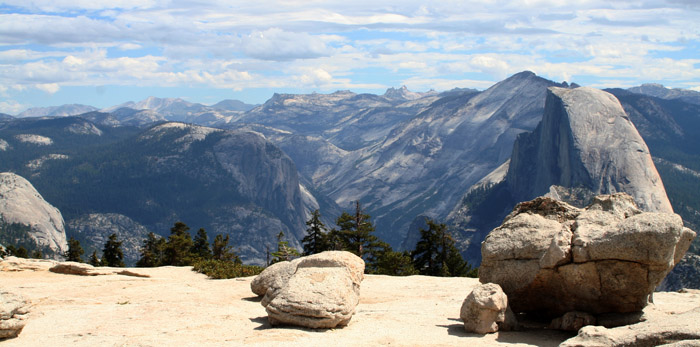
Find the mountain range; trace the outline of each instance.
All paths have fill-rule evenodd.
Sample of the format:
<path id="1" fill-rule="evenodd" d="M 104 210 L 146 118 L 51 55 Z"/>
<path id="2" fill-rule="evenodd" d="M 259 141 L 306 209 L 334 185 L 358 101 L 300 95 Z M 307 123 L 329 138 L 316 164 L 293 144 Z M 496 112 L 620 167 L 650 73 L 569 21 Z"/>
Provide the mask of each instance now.
<path id="1" fill-rule="evenodd" d="M 460 89 L 444 92 L 415 93 L 404 87 L 389 89 L 383 96 L 342 91 L 329 94 L 276 94 L 262 105 L 249 105 L 228 99 L 210 107 L 177 99 L 150 98 L 99 110 L 93 109 L 68 117 L 48 116 L 0 119 L 0 171 L 11 171 L 27 178 L 46 199 L 63 213 L 68 233 L 99 250 L 106 230 L 121 230 L 124 239 L 141 240 L 146 229 L 166 236 L 174 221 L 181 220 L 194 228 L 205 227 L 210 234 L 229 234 L 246 262 L 262 263 L 280 230 L 298 247 L 309 211 L 319 207 L 325 223 L 332 227 L 337 216 L 358 200 L 376 224 L 377 235 L 399 249 L 412 249 L 425 216 L 448 223 L 470 262 L 479 263 L 477 236 L 497 225 L 517 201 L 498 184 L 506 175 L 516 139 L 535 130 L 545 114 L 545 102 L 551 86 L 570 90 L 578 85 L 551 81 L 523 71 L 483 91 Z M 693 192 L 700 191 L 700 116 L 699 93 L 685 90 L 670 90 L 655 84 L 635 88 L 606 90 L 618 100 L 648 146 L 673 207 L 692 229 L 700 225 L 700 200 Z"/>

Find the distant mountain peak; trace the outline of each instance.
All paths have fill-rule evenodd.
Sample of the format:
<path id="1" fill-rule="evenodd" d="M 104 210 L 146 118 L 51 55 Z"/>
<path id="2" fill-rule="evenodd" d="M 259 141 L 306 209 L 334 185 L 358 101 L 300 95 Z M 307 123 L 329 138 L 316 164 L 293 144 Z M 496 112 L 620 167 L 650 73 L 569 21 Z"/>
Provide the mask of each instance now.
<path id="1" fill-rule="evenodd" d="M 29 117 L 63 117 L 77 115 L 89 112 L 98 110 L 97 108 L 92 106 L 79 104 L 66 104 L 66 105 L 46 107 L 36 107 L 28 109 L 22 112 L 17 115 L 18 118 Z"/>
<path id="2" fill-rule="evenodd" d="M 669 88 L 657 83 L 646 83 L 639 86 L 630 88 L 626 90 L 636 94 L 641 94 L 668 100 L 675 99 L 679 99 L 683 101 L 695 104 L 700 105 L 700 92 L 694 91 L 694 90 L 675 88 Z"/>
<path id="3" fill-rule="evenodd" d="M 397 89 L 392 87 L 387 89 L 383 95 L 386 99 L 395 100 L 415 100 L 429 95 L 433 95 L 438 94 L 434 90 L 424 93 L 414 92 L 409 90 L 404 84 L 403 86 Z"/>

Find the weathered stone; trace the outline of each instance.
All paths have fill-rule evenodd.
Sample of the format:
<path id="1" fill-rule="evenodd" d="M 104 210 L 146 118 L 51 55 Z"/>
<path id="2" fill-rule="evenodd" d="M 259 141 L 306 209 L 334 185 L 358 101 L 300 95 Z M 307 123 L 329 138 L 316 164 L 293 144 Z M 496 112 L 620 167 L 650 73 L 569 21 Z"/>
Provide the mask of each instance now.
<path id="1" fill-rule="evenodd" d="M 57 264 L 57 261 L 53 260 L 45 259 L 32 259 L 20 258 L 13 256 L 6 256 L 0 264 L 0 272 L 31 271 L 45 271 Z"/>
<path id="2" fill-rule="evenodd" d="M 287 284 L 266 306 L 269 321 L 271 325 L 288 324 L 314 328 L 331 328 L 347 325 L 355 312 L 355 308 L 359 302 L 359 292 L 355 290 L 355 286 L 347 269 L 339 267 L 298 267 L 296 273 L 290 277 Z"/>
<path id="3" fill-rule="evenodd" d="M 250 285 L 252 292 L 262 297 L 266 293 L 268 288 L 272 285 L 274 281 L 284 278 L 285 283 L 291 275 L 296 270 L 296 266 L 292 266 L 291 262 L 287 261 L 283 261 L 270 265 L 257 276 L 253 280 Z"/>
<path id="4" fill-rule="evenodd" d="M 585 326 L 592 325 L 596 323 L 596 318 L 592 315 L 588 313 L 576 311 L 572 311 L 567 313 L 564 315 L 553 320 L 550 325 L 550 329 L 554 329 L 570 331 L 577 331 Z"/>
<path id="5" fill-rule="evenodd" d="M 300 258 L 299 258 L 297 268 L 308 267 L 343 267 L 349 270 L 353 283 L 359 286 L 364 277 L 365 262 L 360 258 L 349 252 L 341 251 L 329 251 Z"/>
<path id="6" fill-rule="evenodd" d="M 275 264 L 264 271 L 251 282 L 251 290 L 258 295 L 265 293 L 261 303 L 266 309 L 271 325 L 288 324 L 314 328 L 330 328 L 346 325 L 352 317 L 359 302 L 360 284 L 364 276 L 364 261 L 352 253 L 340 251 L 329 251 L 281 263 Z"/>
<path id="7" fill-rule="evenodd" d="M 693 232 L 683 226 L 681 218 L 675 214 L 643 212 L 636 207 L 633 198 L 623 193 L 595 197 L 593 203 L 583 210 L 544 196 L 518 205 L 499 227 L 493 230 L 482 244 L 482 263 L 480 269 L 480 282 L 499 284 L 508 296 L 510 305 L 515 312 L 530 312 L 557 317 L 572 311 L 581 311 L 596 314 L 614 312 L 627 313 L 641 311 L 649 301 L 653 291 L 687 249 L 694 236 Z"/>
<path id="8" fill-rule="evenodd" d="M 607 328 L 611 328 L 639 323 L 647 320 L 647 318 L 643 311 L 638 312 L 622 313 L 607 313 L 601 314 L 596 316 L 597 325 L 606 327 Z"/>
<path id="9" fill-rule="evenodd" d="M 22 296 L 2 289 L 0 289 L 0 339 L 17 337 L 20 333 L 26 324 L 26 319 L 28 312 L 29 305 Z"/>
<path id="10" fill-rule="evenodd" d="M 65 274 L 87 276 L 94 276 L 102 274 L 98 271 L 92 265 L 88 264 L 81 263 L 75 262 L 61 262 L 63 263 L 58 263 L 49 269 L 50 272 Z"/>
<path id="11" fill-rule="evenodd" d="M 476 286 L 463 302 L 460 312 L 460 317 L 464 323 L 465 331 L 480 334 L 494 333 L 499 330 L 499 323 L 506 322 L 506 311 L 508 304 L 508 300 L 502 289 L 496 284 L 489 283 Z"/>
<path id="12" fill-rule="evenodd" d="M 55 273 L 72 275 L 87 276 L 114 275 L 120 275 L 147 278 L 151 276 L 149 275 L 139 273 L 121 268 L 103 267 L 95 267 L 89 264 L 74 262 L 60 262 L 49 268 L 49 271 Z"/>
<path id="13" fill-rule="evenodd" d="M 666 316 L 664 319 L 651 322 L 643 322 L 632 325 L 610 329 L 600 326 L 588 326 L 581 328 L 577 336 L 563 342 L 560 346 L 565 347 L 599 347 L 655 346 L 682 341 L 693 344 L 693 340 L 700 340 L 700 317 L 700 308 L 680 314 Z"/>

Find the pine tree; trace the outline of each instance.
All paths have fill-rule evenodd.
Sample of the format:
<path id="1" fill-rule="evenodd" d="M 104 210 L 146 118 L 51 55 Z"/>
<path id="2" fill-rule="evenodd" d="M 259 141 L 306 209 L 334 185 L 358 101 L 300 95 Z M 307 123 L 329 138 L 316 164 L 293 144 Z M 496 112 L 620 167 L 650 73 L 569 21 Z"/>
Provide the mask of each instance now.
<path id="1" fill-rule="evenodd" d="M 105 266 L 114 267 L 125 267 L 123 260 L 123 253 L 121 247 L 122 241 L 117 241 L 117 237 L 116 233 L 112 233 L 109 237 L 103 248 L 103 255 L 101 263 Z"/>
<path id="2" fill-rule="evenodd" d="M 152 232 L 150 232 L 144 241 L 141 250 L 141 256 L 135 265 L 138 267 L 155 267 L 163 265 L 166 242 L 164 238 L 156 235 Z"/>
<path id="3" fill-rule="evenodd" d="M 284 234 L 281 230 L 280 233 L 277 235 L 278 243 L 277 251 L 272 253 L 273 258 L 272 261 L 273 264 L 278 262 L 285 261 L 289 261 L 296 257 L 300 255 L 298 251 L 294 248 L 289 246 L 287 241 L 283 240 Z"/>
<path id="4" fill-rule="evenodd" d="M 302 240 L 304 255 L 308 255 L 320 253 L 329 249 L 328 238 L 326 234 L 327 229 L 323 222 L 320 221 L 320 213 L 317 208 L 312 214 L 311 218 L 306 222 L 307 228 L 307 235 Z"/>
<path id="5" fill-rule="evenodd" d="M 191 250 L 191 254 L 198 259 L 207 260 L 212 258 L 212 252 L 211 252 L 208 240 L 208 236 L 204 228 L 200 228 L 197 233 L 193 241 L 193 245 Z"/>
<path id="6" fill-rule="evenodd" d="M 345 212 L 337 219 L 336 223 L 340 229 L 339 234 L 343 243 L 344 249 L 364 259 L 367 252 L 371 253 L 376 250 L 380 246 L 378 238 L 372 234 L 374 231 L 374 225 L 369 221 L 371 217 L 362 211 L 359 201 L 356 201 L 354 214 L 350 215 L 349 213 Z"/>
<path id="7" fill-rule="evenodd" d="M 101 266 L 101 262 L 97 255 L 96 251 L 93 251 L 88 260 L 88 263 L 93 266 L 98 267 L 96 266 Z"/>
<path id="8" fill-rule="evenodd" d="M 428 226 L 428 230 L 420 229 L 421 238 L 416 245 L 416 249 L 411 254 L 414 266 L 422 275 L 437 276 L 464 276 L 473 275 L 475 272 L 462 257 L 455 245 L 455 242 L 451 235 L 447 232 L 445 224 L 439 224 L 428 218 L 426 222 Z"/>
<path id="9" fill-rule="evenodd" d="M 23 246 L 19 246 L 16 250 L 13 251 L 13 255 L 20 258 L 29 258 L 29 253 L 27 249 Z"/>
<path id="10" fill-rule="evenodd" d="M 171 234 L 168 239 L 165 249 L 165 254 L 164 265 L 181 266 L 192 265 L 192 254 L 190 253 L 193 243 L 191 236 L 188 231 L 190 228 L 185 223 L 177 221 L 171 229 Z"/>
<path id="11" fill-rule="evenodd" d="M 393 251 L 390 247 L 380 254 L 376 265 L 371 273 L 376 274 L 380 274 L 394 276 L 404 276 L 417 275 L 418 271 L 414 267 L 409 252 L 401 252 Z"/>
<path id="12" fill-rule="evenodd" d="M 63 254 L 67 261 L 82 262 L 81 256 L 84 254 L 84 251 L 80 244 L 80 242 L 72 237 L 68 240 L 68 250 Z"/>
<path id="13" fill-rule="evenodd" d="M 212 257 L 214 260 L 227 261 L 231 261 L 240 262 L 238 256 L 233 252 L 232 247 L 228 245 L 229 239 L 229 235 L 223 236 L 221 234 L 217 234 L 213 242 L 212 249 Z"/>

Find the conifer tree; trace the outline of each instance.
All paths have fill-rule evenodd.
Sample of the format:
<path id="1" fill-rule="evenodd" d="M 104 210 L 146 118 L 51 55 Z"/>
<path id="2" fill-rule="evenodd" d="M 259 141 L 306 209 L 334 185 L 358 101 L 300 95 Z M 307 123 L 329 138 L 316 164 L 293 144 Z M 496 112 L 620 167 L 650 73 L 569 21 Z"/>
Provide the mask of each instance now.
<path id="1" fill-rule="evenodd" d="M 155 267 L 163 265 L 166 242 L 164 238 L 156 235 L 151 231 L 143 242 L 140 259 L 136 263 L 136 267 Z"/>
<path id="2" fill-rule="evenodd" d="M 101 262 L 97 255 L 96 251 L 95 249 L 88 259 L 88 264 L 89 264 L 96 267 L 99 266 L 101 266 Z"/>
<path id="3" fill-rule="evenodd" d="M 380 274 L 394 276 L 404 276 L 417 275 L 418 272 L 413 265 L 409 252 L 406 251 L 402 252 L 393 251 L 390 247 L 384 250 L 379 256 L 375 266 L 374 264 L 371 274 Z"/>
<path id="4" fill-rule="evenodd" d="M 29 253 L 27 249 L 23 246 L 19 246 L 16 250 L 13 250 L 13 255 L 20 258 L 29 258 Z"/>
<path id="5" fill-rule="evenodd" d="M 164 262 L 165 265 L 180 266 L 192 265 L 192 255 L 190 252 L 192 248 L 193 244 L 192 238 L 188 231 L 190 229 L 184 222 L 177 221 L 171 229 L 171 234 L 168 238 L 164 253 L 165 257 Z"/>
<path id="6" fill-rule="evenodd" d="M 75 240 L 72 236 L 68 241 L 68 250 L 63 254 L 67 261 L 82 262 L 81 256 L 84 254 L 84 251 L 78 240 Z"/>
<path id="7" fill-rule="evenodd" d="M 273 264 L 278 262 L 285 261 L 289 261 L 296 257 L 300 255 L 297 249 L 289 246 L 287 241 L 283 240 L 284 234 L 282 231 L 277 235 L 278 243 L 277 251 L 272 253 L 273 258 L 272 261 Z"/>
<path id="8" fill-rule="evenodd" d="M 198 259 L 207 260 L 212 258 L 212 252 L 211 252 L 208 240 L 208 236 L 204 228 L 200 228 L 195 236 L 193 240 L 193 245 L 191 250 L 191 254 Z"/>
<path id="9" fill-rule="evenodd" d="M 328 240 L 326 233 L 327 229 L 324 223 L 320 221 L 320 213 L 317 208 L 312 214 L 311 218 L 306 222 L 307 228 L 307 235 L 302 239 L 302 243 L 304 255 L 308 255 L 320 253 L 329 249 Z"/>
<path id="10" fill-rule="evenodd" d="M 116 267 L 125 267 L 123 260 L 123 253 L 121 247 L 122 241 L 118 241 L 116 233 L 112 233 L 109 237 L 103 248 L 103 255 L 101 263 L 105 266 Z"/>
<path id="11" fill-rule="evenodd" d="M 223 236 L 221 234 L 217 234 L 213 242 L 212 249 L 212 257 L 214 260 L 227 261 L 231 261 L 240 262 L 238 256 L 233 252 L 232 247 L 228 245 L 229 239 L 229 235 Z"/>
<path id="12" fill-rule="evenodd" d="M 343 249 L 353 253 L 369 262 L 376 261 L 380 252 L 385 244 L 376 237 L 373 233 L 375 229 L 373 225 L 370 221 L 370 216 L 362 211 L 359 201 L 356 201 L 354 214 L 343 212 L 336 222 L 339 228 L 338 234 L 343 244 Z"/>
<path id="13" fill-rule="evenodd" d="M 448 232 L 445 224 L 439 224 L 428 218 L 426 222 L 428 226 L 428 230 L 420 229 L 421 238 L 416 245 L 416 249 L 411 254 L 414 266 L 422 275 L 437 276 L 466 276 L 475 273 L 468 264 L 464 260 L 456 247 L 454 240 Z"/>

